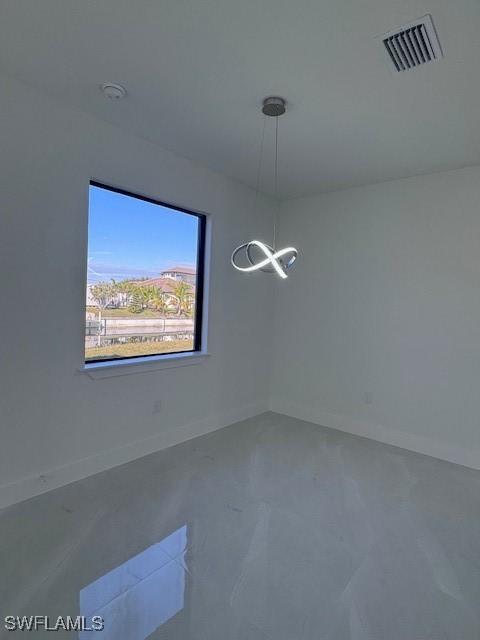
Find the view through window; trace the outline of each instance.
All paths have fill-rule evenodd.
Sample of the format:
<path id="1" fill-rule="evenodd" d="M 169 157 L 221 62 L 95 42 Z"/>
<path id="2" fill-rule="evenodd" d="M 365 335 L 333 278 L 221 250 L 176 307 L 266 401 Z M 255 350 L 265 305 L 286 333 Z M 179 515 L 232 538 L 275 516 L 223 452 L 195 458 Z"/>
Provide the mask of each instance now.
<path id="1" fill-rule="evenodd" d="M 183 210 L 148 199 L 92 182 L 89 195 L 88 258 L 86 298 L 85 359 L 87 363 L 162 354 L 200 350 L 203 287 L 203 271 L 205 228 L 205 216 Z"/>

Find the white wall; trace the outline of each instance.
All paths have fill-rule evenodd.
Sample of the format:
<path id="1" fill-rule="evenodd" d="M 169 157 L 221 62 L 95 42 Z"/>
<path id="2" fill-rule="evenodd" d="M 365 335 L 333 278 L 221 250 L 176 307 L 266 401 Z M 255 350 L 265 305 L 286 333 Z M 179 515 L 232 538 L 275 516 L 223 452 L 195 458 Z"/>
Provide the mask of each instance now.
<path id="1" fill-rule="evenodd" d="M 284 203 L 279 233 L 280 239 L 299 248 L 299 262 L 288 281 L 277 283 L 276 294 L 274 354 L 271 408 L 328 426 L 335 427 L 480 468 L 480 167 L 470 168 L 363 187 Z"/>
<path id="2" fill-rule="evenodd" d="M 480 468 L 480 167 L 393 182 L 285 202 L 280 222 L 278 238 L 299 247 L 300 259 L 290 278 L 281 282 L 261 273 L 247 278 L 228 267 L 231 249 L 250 235 L 268 238 L 271 228 L 272 202 L 260 198 L 261 211 L 255 208 L 253 191 L 79 111 L 74 111 L 4 76 L 0 78 L 0 275 L 2 299 L 0 318 L 0 505 L 12 502 L 262 411 L 267 405 L 268 382 L 271 374 L 271 409 Z M 213 232 L 209 316 L 209 359 L 199 365 L 97 380 L 77 372 L 83 361 L 84 283 L 87 230 L 88 179 L 92 178 L 211 214 Z M 270 337 L 273 322 L 275 355 L 270 369 Z M 271 306 L 273 281 L 276 289 L 275 308 Z M 152 413 L 158 399 L 162 404 L 161 413 Z"/>
<path id="3" fill-rule="evenodd" d="M 229 267 L 231 249 L 250 235 L 263 237 L 271 227 L 271 202 L 263 198 L 255 209 L 252 191 L 81 112 L 66 107 L 6 77 L 0 77 L 0 278 L 1 288 L 0 341 L 0 502 L 7 503 L 262 411 L 266 406 L 270 348 L 271 279 L 267 276 L 246 278 Z M 90 178 L 212 214 L 212 243 L 208 345 L 211 356 L 204 364 L 95 381 L 77 371 L 83 362 L 84 284 L 86 254 L 88 187 Z M 162 402 L 162 412 L 151 414 L 155 401 Z"/>

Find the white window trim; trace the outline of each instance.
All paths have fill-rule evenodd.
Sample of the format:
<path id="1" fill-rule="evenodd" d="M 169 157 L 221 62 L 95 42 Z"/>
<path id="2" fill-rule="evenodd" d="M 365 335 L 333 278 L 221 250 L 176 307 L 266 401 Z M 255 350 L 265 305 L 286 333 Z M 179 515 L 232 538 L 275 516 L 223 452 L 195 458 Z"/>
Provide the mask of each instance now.
<path id="1" fill-rule="evenodd" d="M 88 363 L 78 369 L 79 372 L 85 374 L 92 379 L 99 379 L 143 373 L 153 371 L 200 364 L 206 361 L 210 354 L 203 351 L 190 352 L 150 356 L 144 356 L 136 358 L 112 360 L 103 362 L 98 362 Z"/>

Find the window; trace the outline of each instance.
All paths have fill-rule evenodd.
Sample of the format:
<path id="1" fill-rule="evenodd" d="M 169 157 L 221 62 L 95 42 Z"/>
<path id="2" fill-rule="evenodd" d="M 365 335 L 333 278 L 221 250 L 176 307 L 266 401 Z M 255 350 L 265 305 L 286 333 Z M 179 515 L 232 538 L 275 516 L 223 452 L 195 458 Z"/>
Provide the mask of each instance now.
<path id="1" fill-rule="evenodd" d="M 197 351 L 201 350 L 201 334 L 205 232 L 205 216 L 96 183 L 91 181 L 89 195 L 88 255 L 85 324 L 85 363 Z"/>

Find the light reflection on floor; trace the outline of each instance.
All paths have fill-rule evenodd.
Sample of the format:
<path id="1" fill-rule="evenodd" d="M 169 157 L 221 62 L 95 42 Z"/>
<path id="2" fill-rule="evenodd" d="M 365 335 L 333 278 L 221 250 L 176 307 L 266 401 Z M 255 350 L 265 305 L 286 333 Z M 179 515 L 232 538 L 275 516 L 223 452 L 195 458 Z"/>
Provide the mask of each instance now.
<path id="1" fill-rule="evenodd" d="M 152 632 L 170 619 L 184 607 L 185 581 L 184 568 L 180 562 L 174 559 L 186 546 L 187 528 L 185 524 L 163 540 L 151 546 L 80 590 L 80 614 L 91 620 L 92 616 L 100 616 L 104 619 L 105 627 L 101 635 L 102 640 L 145 640 Z M 79 633 L 80 640 L 91 639 L 91 632 L 85 631 Z"/>

